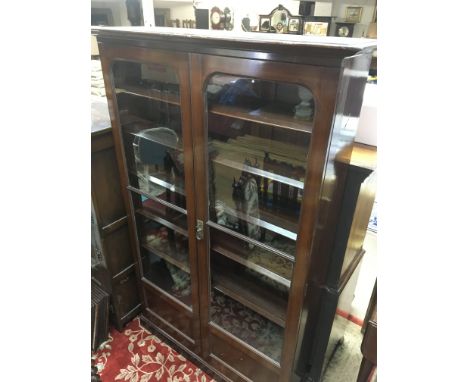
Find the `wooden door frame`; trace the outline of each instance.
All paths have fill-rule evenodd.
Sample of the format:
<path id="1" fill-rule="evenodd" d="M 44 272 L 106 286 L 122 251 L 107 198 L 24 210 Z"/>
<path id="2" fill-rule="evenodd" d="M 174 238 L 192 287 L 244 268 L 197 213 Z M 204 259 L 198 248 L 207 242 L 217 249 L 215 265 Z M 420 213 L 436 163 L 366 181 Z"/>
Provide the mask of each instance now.
<path id="1" fill-rule="evenodd" d="M 278 82 L 293 83 L 305 86 L 311 90 L 315 103 L 315 117 L 313 122 L 304 184 L 303 203 L 300 214 L 296 253 L 296 260 L 289 297 L 279 381 L 289 381 L 293 368 L 298 337 L 300 318 L 310 265 L 310 252 L 317 220 L 321 187 L 333 123 L 335 102 L 340 73 L 339 68 L 329 68 L 307 65 L 255 60 L 249 59 L 205 55 L 190 53 L 191 76 L 193 147 L 195 176 L 197 180 L 196 209 L 197 217 L 205 223 L 204 239 L 197 243 L 199 267 L 201 336 L 202 353 L 205 358 L 209 356 L 209 313 L 210 279 L 209 246 L 206 225 L 208 218 L 207 152 L 206 147 L 205 101 L 204 92 L 206 83 L 212 74 L 219 73 L 244 77 L 251 77 Z"/>
<path id="2" fill-rule="evenodd" d="M 196 254 L 195 223 L 195 211 L 193 163 L 191 117 L 190 71 L 189 57 L 186 53 L 127 46 L 116 44 L 104 44 L 100 43 L 99 48 L 112 127 L 119 170 L 121 186 L 126 208 L 131 220 L 131 235 L 132 248 L 136 251 L 133 255 L 138 265 L 137 269 L 139 280 L 143 278 L 143 270 L 141 262 L 139 244 L 133 207 L 130 197 L 130 192 L 126 187 L 128 180 L 128 172 L 122 138 L 117 99 L 114 89 L 114 82 L 111 75 L 113 63 L 118 60 L 131 62 L 164 65 L 172 68 L 176 71 L 179 82 L 179 90 L 181 119 L 183 135 L 184 161 L 184 176 L 186 196 L 187 224 L 187 230 L 189 234 L 189 257 L 191 273 L 192 297 L 192 324 L 196 353 L 200 353 L 200 337 L 198 275 L 198 263 Z M 141 282 L 139 282 L 139 292 L 145 308 L 148 306 Z"/>

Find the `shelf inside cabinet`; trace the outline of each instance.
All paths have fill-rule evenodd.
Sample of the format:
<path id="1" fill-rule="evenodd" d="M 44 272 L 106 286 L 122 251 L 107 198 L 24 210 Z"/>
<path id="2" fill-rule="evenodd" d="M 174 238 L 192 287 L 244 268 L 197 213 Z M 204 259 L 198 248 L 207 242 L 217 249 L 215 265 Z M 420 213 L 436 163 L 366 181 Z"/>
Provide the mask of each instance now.
<path id="1" fill-rule="evenodd" d="M 122 87 L 116 88 L 115 89 L 116 94 L 125 93 L 158 101 L 166 102 L 170 104 L 180 105 L 179 95 L 173 93 L 169 93 L 161 91 L 157 89 L 150 89 L 133 85 L 126 85 Z"/>
<path id="2" fill-rule="evenodd" d="M 148 178 L 149 181 L 155 184 L 163 187 L 173 192 L 175 192 L 184 196 L 186 195 L 185 192 L 184 188 L 179 185 L 178 185 L 171 183 L 171 180 L 167 179 L 168 177 L 163 174 L 156 174 L 154 175 L 149 175 Z"/>
<path id="3" fill-rule="evenodd" d="M 146 192 L 132 186 L 127 186 L 128 190 L 145 197 L 146 198 L 152 200 L 172 209 L 185 215 L 187 215 L 187 211 L 185 209 L 171 203 L 164 199 L 164 192 L 160 194 L 157 196 L 154 194 L 150 194 Z"/>
<path id="4" fill-rule="evenodd" d="M 159 293 L 161 293 L 167 296 L 172 300 L 190 310 L 192 309 L 192 298 L 191 294 L 185 295 L 178 293 L 172 290 L 173 282 L 169 273 L 162 267 L 158 267 L 160 268 L 150 270 L 143 276 L 142 281 L 155 290 Z M 158 284 L 155 284 L 153 280 L 158 280 Z"/>
<path id="5" fill-rule="evenodd" d="M 252 244 L 260 248 L 264 249 L 293 263 L 295 263 L 295 257 L 289 253 L 285 252 L 265 243 L 251 238 L 229 228 L 209 220 L 205 223 L 210 227 L 222 233 L 227 234 L 236 238 Z"/>
<path id="6" fill-rule="evenodd" d="M 165 219 L 157 215 L 152 213 L 146 209 L 142 208 L 138 208 L 135 212 L 147 218 L 157 222 L 173 230 L 178 233 L 187 237 L 188 237 L 188 233 L 187 230 L 178 225 L 177 224 L 177 220 L 181 220 L 177 218 L 175 220 L 174 218 L 176 224 Z M 180 215 L 180 217 L 186 218 L 185 215 Z"/>
<path id="7" fill-rule="evenodd" d="M 292 115 L 287 115 L 272 111 L 274 107 L 260 108 L 253 110 L 247 108 L 241 107 L 221 105 L 212 105 L 209 110 L 210 113 L 239 119 L 252 122 L 298 131 L 306 133 L 311 133 L 312 129 L 312 120 L 303 120 L 297 119 Z"/>
<path id="8" fill-rule="evenodd" d="M 287 278 L 280 275 L 261 265 L 254 261 L 250 260 L 246 253 L 246 249 L 243 248 L 239 245 L 234 244 L 231 242 L 228 247 L 217 243 L 211 245 L 211 249 L 216 252 L 262 275 L 267 277 L 272 280 L 288 288 L 291 286 L 291 281 Z M 292 265 L 291 270 L 292 272 Z"/>
<path id="9" fill-rule="evenodd" d="M 287 300 L 259 285 L 257 280 L 245 274 L 241 276 L 232 272 L 222 267 L 215 267 L 212 271 L 213 287 L 217 290 L 223 293 L 268 319 L 284 328 L 285 326 L 286 315 L 287 307 Z"/>
<path id="10" fill-rule="evenodd" d="M 253 217 L 242 212 L 231 208 L 225 205 L 224 212 L 227 214 L 241 219 L 249 223 L 254 224 L 295 241 L 297 238 L 297 221 L 295 222 L 291 221 L 287 215 L 276 212 L 270 212 L 259 206 L 259 214 L 260 218 Z"/>
<path id="11" fill-rule="evenodd" d="M 290 178 L 257 168 L 233 161 L 229 159 L 223 158 L 222 156 L 218 156 L 212 160 L 215 164 L 216 163 L 239 170 L 247 172 L 251 174 L 260 176 L 266 178 L 285 184 L 289 185 L 302 190 L 304 189 L 304 183 L 298 180 Z"/>
<path id="12" fill-rule="evenodd" d="M 184 190 L 183 186 L 177 184 L 165 174 L 161 173 L 156 173 L 145 175 L 132 170 L 130 172 L 133 176 L 145 178 L 150 182 L 162 187 L 170 191 L 175 192 L 181 195 L 186 196 L 185 190 Z"/>
<path id="13" fill-rule="evenodd" d="M 162 251 L 158 248 L 153 245 L 149 242 L 146 241 L 141 244 L 145 249 L 154 254 L 162 258 L 168 262 L 176 266 L 181 269 L 187 273 L 190 273 L 190 268 L 188 264 L 188 254 L 177 253 L 169 254 Z"/>

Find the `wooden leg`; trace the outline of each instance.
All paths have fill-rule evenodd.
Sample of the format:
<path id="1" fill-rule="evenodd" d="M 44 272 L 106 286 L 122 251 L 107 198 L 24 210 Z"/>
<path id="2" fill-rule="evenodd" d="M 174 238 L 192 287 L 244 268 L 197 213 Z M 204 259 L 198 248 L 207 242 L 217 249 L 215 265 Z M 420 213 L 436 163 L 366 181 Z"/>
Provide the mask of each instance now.
<path id="1" fill-rule="evenodd" d="M 367 382 L 375 365 L 371 362 L 365 358 L 364 357 L 361 363 L 358 376 L 356 382 Z"/>

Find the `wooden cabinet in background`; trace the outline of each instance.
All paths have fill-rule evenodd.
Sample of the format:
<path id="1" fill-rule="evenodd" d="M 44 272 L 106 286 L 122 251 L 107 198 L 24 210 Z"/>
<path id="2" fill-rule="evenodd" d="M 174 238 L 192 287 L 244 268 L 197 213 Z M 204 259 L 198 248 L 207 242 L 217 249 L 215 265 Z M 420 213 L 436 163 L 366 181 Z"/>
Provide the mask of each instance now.
<path id="1" fill-rule="evenodd" d="M 374 43 L 367 40 L 305 39 L 301 36 L 240 35 L 200 30 L 185 31 L 168 28 L 96 28 L 119 165 L 121 184 L 131 227 L 131 241 L 136 257 L 139 287 L 144 299 L 143 322 L 201 365 L 208 367 L 217 379 L 239 381 L 295 381 L 320 378 L 338 300 L 363 255 L 360 231 L 353 222 L 362 184 L 371 171 L 356 172 L 350 160 Z"/>
<path id="2" fill-rule="evenodd" d="M 107 108 L 106 98 L 92 97 L 91 162 L 92 226 L 92 278 L 107 292 L 111 295 L 111 317 L 114 323 L 119 330 L 138 313 L 141 305 L 137 287 L 137 279 L 129 236 L 128 218 L 120 188 L 120 182 L 111 128 Z"/>

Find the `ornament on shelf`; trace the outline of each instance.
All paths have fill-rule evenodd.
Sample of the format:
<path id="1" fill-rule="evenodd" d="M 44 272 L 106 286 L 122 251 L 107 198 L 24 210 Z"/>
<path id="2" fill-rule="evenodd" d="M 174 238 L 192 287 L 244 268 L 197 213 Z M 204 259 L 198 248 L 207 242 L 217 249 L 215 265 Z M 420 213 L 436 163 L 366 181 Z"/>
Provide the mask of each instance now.
<path id="1" fill-rule="evenodd" d="M 311 104 L 312 96 L 311 92 L 304 87 L 300 86 L 298 92 L 299 97 L 301 100 L 301 102 L 295 106 L 295 118 L 300 119 L 310 119 L 314 111 L 313 105 Z"/>

